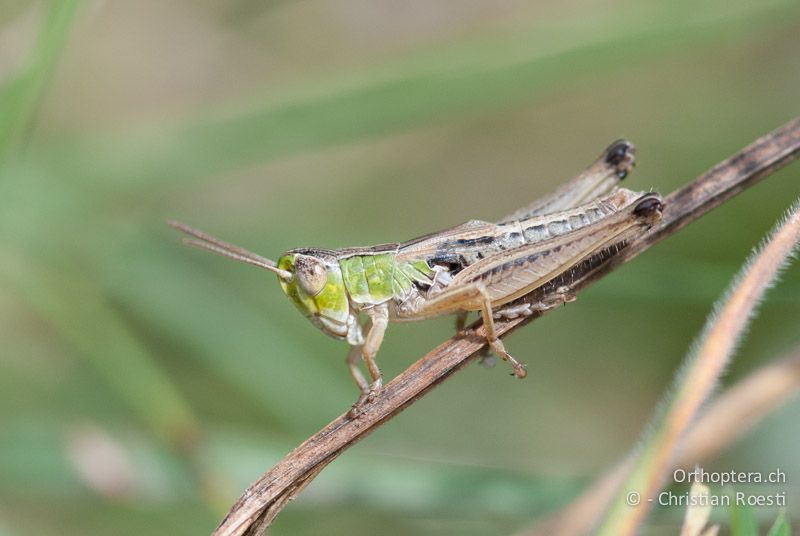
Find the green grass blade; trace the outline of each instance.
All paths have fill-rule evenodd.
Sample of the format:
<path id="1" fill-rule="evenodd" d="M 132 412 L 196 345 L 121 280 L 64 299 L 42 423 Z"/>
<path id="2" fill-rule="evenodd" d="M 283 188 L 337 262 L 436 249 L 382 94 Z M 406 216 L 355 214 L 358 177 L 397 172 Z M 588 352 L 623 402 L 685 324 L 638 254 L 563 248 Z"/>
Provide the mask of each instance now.
<path id="1" fill-rule="evenodd" d="M 767 534 L 767 536 L 791 536 L 791 528 L 789 524 L 786 519 L 784 512 L 781 512 L 777 518 Z"/>
<path id="2" fill-rule="evenodd" d="M 48 5 L 40 31 L 31 56 L 18 75 L 0 88 L 0 163 L 22 138 L 28 129 L 57 64 L 82 0 L 51 0 Z"/>
<path id="3" fill-rule="evenodd" d="M 147 423 L 172 445 L 182 446 L 198 437 L 198 424 L 189 406 L 168 376 L 141 345 L 91 282 L 78 274 L 38 268 L 30 262 L 24 263 L 5 250 L 5 261 L 0 267 L 0 277 L 12 288 L 61 335 L 74 351 L 76 356 L 86 361 L 128 404 L 143 422 Z"/>
<path id="4" fill-rule="evenodd" d="M 744 10 L 726 18 L 701 17 L 691 20 L 668 18 L 643 35 L 637 22 L 642 16 L 625 21 L 626 12 L 621 12 L 613 32 L 606 31 L 576 46 L 565 43 L 548 54 L 541 54 L 542 42 L 555 36 L 525 35 L 506 41 L 499 37 L 471 62 L 448 62 L 452 53 L 422 59 L 397 68 L 391 78 L 383 74 L 387 67 L 368 76 L 355 76 L 349 83 L 331 82 L 318 84 L 324 89 L 306 97 L 292 96 L 255 105 L 244 113 L 223 114 L 177 124 L 151 125 L 116 138 L 86 139 L 53 147 L 41 154 L 51 168 L 92 185 L 93 189 L 115 194 L 148 193 L 150 188 L 220 174 L 238 167 L 331 146 L 378 138 L 456 117 L 505 107 L 600 74 L 613 78 L 613 73 L 630 68 L 631 62 L 646 62 L 656 57 L 720 39 L 758 33 L 760 20 L 773 23 L 777 13 L 796 13 L 796 7 L 791 3 L 775 2 Z"/>
<path id="5" fill-rule="evenodd" d="M 744 505 L 738 505 L 734 500 L 729 512 L 729 519 L 731 536 L 758 536 L 758 521 L 752 508 Z"/>

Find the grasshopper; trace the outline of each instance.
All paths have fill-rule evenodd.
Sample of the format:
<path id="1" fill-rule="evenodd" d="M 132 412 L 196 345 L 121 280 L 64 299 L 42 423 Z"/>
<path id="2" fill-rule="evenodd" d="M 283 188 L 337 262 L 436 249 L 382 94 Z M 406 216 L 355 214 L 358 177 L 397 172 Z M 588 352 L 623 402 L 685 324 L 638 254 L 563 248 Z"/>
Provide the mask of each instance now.
<path id="1" fill-rule="evenodd" d="M 495 319 L 530 315 L 573 299 L 568 287 L 660 220 L 663 203 L 658 193 L 632 191 L 618 186 L 634 165 L 634 146 L 622 139 L 610 145 L 589 168 L 554 192 L 494 223 L 474 219 L 458 226 L 401 243 L 339 249 L 300 248 L 287 251 L 276 262 L 175 221 L 169 224 L 188 235 L 184 242 L 276 273 L 283 292 L 309 320 L 326 334 L 349 343 L 348 368 L 361 393 L 354 409 L 371 400 L 382 386 L 382 376 L 375 359 L 389 321 L 416 321 L 447 314 L 457 314 L 457 329 L 462 332 L 469 312 L 477 312 L 482 316 L 485 340 L 494 353 L 511 364 L 514 376 L 525 378 L 528 369 L 507 352 L 495 329 Z M 367 380 L 358 366 L 364 361 L 371 381 Z"/>

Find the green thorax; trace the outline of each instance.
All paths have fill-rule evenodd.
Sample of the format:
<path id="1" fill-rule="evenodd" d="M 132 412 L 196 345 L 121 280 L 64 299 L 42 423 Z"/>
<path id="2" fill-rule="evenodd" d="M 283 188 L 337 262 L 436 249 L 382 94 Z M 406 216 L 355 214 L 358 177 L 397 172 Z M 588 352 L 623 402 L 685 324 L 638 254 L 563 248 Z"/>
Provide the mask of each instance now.
<path id="1" fill-rule="evenodd" d="M 339 259 L 343 281 L 352 302 L 364 305 L 378 304 L 383 303 L 393 298 L 404 298 L 414 289 L 416 284 L 430 286 L 435 273 L 424 260 L 397 262 L 395 252 L 350 255 Z"/>

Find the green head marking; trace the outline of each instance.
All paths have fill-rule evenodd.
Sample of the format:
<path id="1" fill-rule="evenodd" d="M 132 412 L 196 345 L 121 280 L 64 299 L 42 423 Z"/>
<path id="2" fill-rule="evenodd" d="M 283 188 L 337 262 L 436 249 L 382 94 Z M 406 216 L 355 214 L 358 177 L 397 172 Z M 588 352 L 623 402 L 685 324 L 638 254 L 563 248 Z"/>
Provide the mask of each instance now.
<path id="1" fill-rule="evenodd" d="M 348 335 L 350 311 L 346 290 L 342 278 L 341 270 L 335 256 L 323 250 L 293 250 L 283 255 L 276 264 L 279 269 L 291 273 L 291 278 L 278 278 L 284 292 L 300 311 L 324 332 L 337 338 L 344 338 Z"/>

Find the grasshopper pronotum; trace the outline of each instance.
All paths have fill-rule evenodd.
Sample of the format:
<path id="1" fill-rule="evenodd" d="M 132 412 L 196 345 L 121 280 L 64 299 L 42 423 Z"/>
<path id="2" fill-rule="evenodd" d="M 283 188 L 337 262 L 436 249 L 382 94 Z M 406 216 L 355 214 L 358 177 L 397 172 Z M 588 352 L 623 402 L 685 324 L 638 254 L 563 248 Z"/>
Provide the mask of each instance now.
<path id="1" fill-rule="evenodd" d="M 275 262 L 175 221 L 169 224 L 191 236 L 184 242 L 240 261 L 253 264 L 277 274 L 282 289 L 299 310 L 326 334 L 347 341 L 351 347 L 346 359 L 352 376 L 362 392 L 356 408 L 370 399 L 382 386 L 382 376 L 375 359 L 389 321 L 415 321 L 455 312 L 459 329 L 463 329 L 467 313 L 480 312 L 488 345 L 499 356 L 511 364 L 514 375 L 523 379 L 527 374 L 526 367 L 511 356 L 495 333 L 494 319 L 526 315 L 569 301 L 568 285 L 591 268 L 593 258 L 612 255 L 633 238 L 645 232 L 661 217 L 662 201 L 658 193 L 637 192 L 617 187 L 633 166 L 634 147 L 623 139 L 612 144 L 589 168 L 557 190 L 495 223 L 472 220 L 456 227 L 404 242 L 334 250 L 307 248 L 289 250 Z M 367 381 L 358 366 L 363 359 L 371 380 Z"/>

